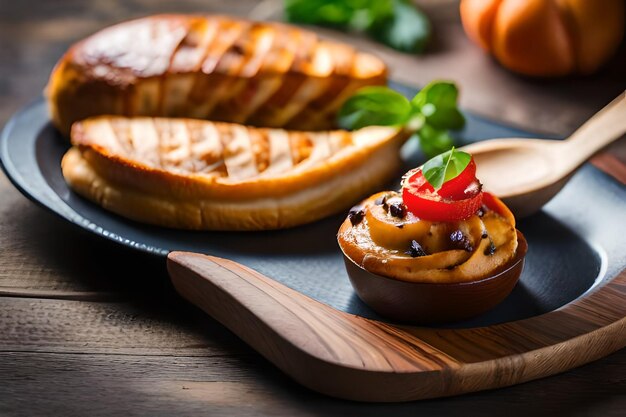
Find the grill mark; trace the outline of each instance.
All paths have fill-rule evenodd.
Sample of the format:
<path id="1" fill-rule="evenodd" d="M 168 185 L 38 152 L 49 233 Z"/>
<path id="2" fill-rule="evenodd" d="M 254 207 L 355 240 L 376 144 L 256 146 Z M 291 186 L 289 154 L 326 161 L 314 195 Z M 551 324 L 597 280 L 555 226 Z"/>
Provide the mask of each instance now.
<path id="1" fill-rule="evenodd" d="M 134 150 L 132 144 L 130 140 L 130 124 L 128 120 L 122 119 L 114 119 L 105 121 L 110 127 L 115 137 L 115 139 L 119 145 L 123 156 L 131 156 L 134 154 Z"/>
<path id="2" fill-rule="evenodd" d="M 313 55 L 309 64 L 309 72 L 313 72 L 313 76 L 306 78 L 283 109 L 277 125 L 292 125 L 292 121 L 298 119 L 298 115 L 307 110 L 311 103 L 324 94 L 333 82 L 331 76 L 334 70 L 334 62 L 331 50 L 326 43 L 320 42 L 315 46 Z"/>
<path id="3" fill-rule="evenodd" d="M 167 77 L 170 73 L 172 66 L 174 58 L 181 45 L 185 38 L 188 34 L 190 29 L 190 23 L 185 21 L 185 25 L 184 29 L 185 35 L 180 37 L 168 59 L 167 69 L 163 75 L 159 77 L 158 81 L 157 94 L 157 105 L 156 103 L 157 114 L 164 115 L 163 111 L 165 94 L 165 85 Z"/>
<path id="4" fill-rule="evenodd" d="M 168 163 L 166 156 L 169 150 L 172 145 L 172 137 L 173 133 L 171 123 L 170 125 L 171 120 L 167 119 L 155 119 L 155 124 L 159 133 L 158 148 L 158 152 L 160 156 L 160 165 L 163 169 L 167 167 Z"/>
<path id="5" fill-rule="evenodd" d="M 274 37 L 274 31 L 262 24 L 254 23 L 247 27 L 247 31 L 227 50 L 218 64 L 215 72 L 221 75 L 222 80 L 219 94 L 215 95 L 217 99 L 209 118 L 216 120 L 231 120 L 230 116 L 239 112 L 238 106 L 233 106 L 233 100 L 236 104 L 236 98 L 242 94 L 251 79 L 258 71 L 263 57 L 272 46 Z"/>
<path id="6" fill-rule="evenodd" d="M 328 123 L 332 124 L 333 121 L 329 119 L 349 97 L 355 93 L 363 84 L 359 81 L 355 81 L 348 78 L 345 78 L 341 86 L 337 85 L 333 99 L 329 97 L 329 101 L 325 105 L 325 107 L 321 107 L 314 112 L 310 112 L 311 117 L 307 119 L 297 120 L 303 129 L 309 129 L 319 123 L 324 123 L 325 126 Z"/>
<path id="7" fill-rule="evenodd" d="M 212 74 L 215 70 L 227 51 L 238 38 L 242 37 L 245 30 L 246 32 L 250 24 L 243 22 L 227 20 L 223 20 L 219 22 L 217 30 L 217 35 L 214 40 L 207 49 L 206 56 L 201 66 L 202 72 L 208 75 Z"/>
<path id="8" fill-rule="evenodd" d="M 258 175 L 255 158 L 252 152 L 250 139 L 248 131 L 245 127 L 237 125 L 218 125 L 218 128 L 222 134 L 221 139 L 224 146 L 224 161 L 228 174 L 231 179 L 237 180 L 250 178 Z"/>
<path id="9" fill-rule="evenodd" d="M 319 41 L 317 35 L 311 32 L 304 32 L 298 31 L 293 35 L 298 37 L 296 52 L 293 63 L 291 67 L 291 71 L 296 72 L 304 72 L 305 68 L 304 68 L 312 59 L 315 48 Z"/>
<path id="10" fill-rule="evenodd" d="M 254 49 L 254 47 L 250 48 L 250 45 L 253 41 L 255 24 L 248 22 L 239 22 L 240 30 L 235 37 L 226 39 L 225 43 L 226 47 L 216 61 L 213 73 L 217 73 L 231 77 L 235 77 L 239 75 L 245 61 L 250 58 L 250 54 Z"/>
<path id="11" fill-rule="evenodd" d="M 192 146 L 191 153 L 193 158 L 197 163 L 196 172 L 209 173 L 224 165 L 223 156 L 223 147 L 219 138 L 219 132 L 213 123 L 205 123 L 193 122 L 197 123 L 196 134 L 196 140 L 194 141 L 192 136 Z"/>
<path id="12" fill-rule="evenodd" d="M 234 122 L 244 123 L 254 117 L 255 114 L 262 106 L 267 105 L 276 92 L 281 88 L 285 79 L 285 74 L 292 64 L 294 60 L 297 47 L 297 38 L 293 36 L 288 36 L 293 32 L 286 27 L 280 26 L 275 29 L 275 35 L 273 41 L 273 45 L 260 61 L 260 67 L 258 71 L 262 75 L 254 79 L 249 79 L 246 84 L 242 93 L 233 100 L 233 104 L 239 109 L 239 113 L 238 117 L 231 117 Z"/>
<path id="13" fill-rule="evenodd" d="M 304 73 L 311 61 L 318 42 L 317 36 L 311 33 L 298 31 L 297 30 L 292 33 L 294 40 L 294 52 L 292 62 L 283 79 L 282 84 L 274 94 L 258 109 L 257 113 L 250 117 L 252 124 L 270 126 L 281 126 L 279 119 L 284 112 L 287 105 L 297 100 L 304 100 L 298 94 L 302 95 L 302 89 L 308 79 Z"/>
<path id="14" fill-rule="evenodd" d="M 352 145 L 351 135 L 346 132 L 342 131 L 337 131 L 335 132 L 329 132 L 329 140 L 331 152 L 331 156 L 335 154 L 345 147 Z"/>
<path id="15" fill-rule="evenodd" d="M 225 53 L 233 44 L 237 39 L 243 37 L 249 27 L 249 23 L 226 20 L 222 20 L 217 29 L 217 35 L 213 41 L 207 47 L 207 54 L 201 66 L 202 70 L 196 75 L 196 82 L 193 87 L 189 98 L 190 103 L 195 103 L 190 106 L 190 113 L 192 117 L 201 118 L 205 119 L 209 118 L 221 94 L 227 90 L 232 79 L 219 74 L 217 70 L 218 66 L 223 62 Z"/>
<path id="16" fill-rule="evenodd" d="M 291 121 L 308 106 L 311 101 L 327 88 L 331 81 L 327 76 L 323 78 L 304 78 L 294 94 L 289 99 L 281 110 L 276 116 L 276 121 L 270 122 L 275 126 L 292 125 Z"/>
<path id="17" fill-rule="evenodd" d="M 188 26 L 188 31 L 185 37 L 181 41 L 172 55 L 168 74 L 163 78 L 162 90 L 164 95 L 166 90 L 168 93 L 167 97 L 163 97 L 160 108 L 160 114 L 167 116 L 175 116 L 177 113 L 184 114 L 190 94 L 197 82 L 198 75 L 201 74 L 201 67 L 209 52 L 209 48 L 217 34 L 218 19 L 206 19 L 200 18 L 192 21 Z M 177 97 L 177 100 L 169 106 L 165 106 L 165 102 L 171 99 L 173 95 L 169 87 L 173 84 L 179 86 L 184 85 L 176 77 L 190 77 L 191 81 L 184 97 Z M 191 47 L 187 46 L 191 43 L 196 44 Z M 164 111 L 169 108 L 170 111 Z"/>
<path id="18" fill-rule="evenodd" d="M 244 78 L 249 78 L 255 76 L 259 71 L 263 63 L 264 59 L 272 48 L 275 47 L 276 31 L 271 28 L 264 25 L 255 25 L 250 32 L 255 34 L 249 38 L 248 53 L 244 57 L 244 62 L 238 74 L 234 74 Z"/>
<path id="19" fill-rule="evenodd" d="M 185 22 L 179 19 L 164 21 L 150 19 L 145 23 L 136 25 L 131 35 L 122 31 L 130 28 L 121 29 L 118 35 L 123 37 L 119 40 L 122 45 L 131 44 L 130 48 L 112 59 L 117 59 L 115 66 L 124 68 L 130 66 L 133 73 L 136 77 L 144 78 L 144 82 L 133 85 L 125 90 L 124 97 L 125 114 L 131 115 L 154 114 L 160 110 L 162 98 L 162 81 L 169 68 L 173 53 L 183 38 L 186 31 Z M 145 100 L 146 93 L 154 95 Z M 106 39 L 100 47 L 107 46 Z"/>
<path id="20" fill-rule="evenodd" d="M 296 166 L 309 157 L 312 151 L 313 147 L 313 143 L 309 137 L 305 133 L 299 132 L 289 132 L 289 136 L 292 159 L 293 165 Z"/>
<path id="21" fill-rule="evenodd" d="M 222 95 L 211 116 L 215 120 L 230 120 L 244 122 L 248 114 L 252 112 L 251 106 L 257 107 L 262 101 L 255 103 L 254 98 L 263 92 L 260 85 L 263 81 L 257 77 L 265 58 L 274 46 L 277 32 L 264 25 L 257 24 L 252 27 L 244 47 L 244 54 L 241 58 L 239 67 L 235 69 L 239 72 L 224 74 L 233 79 L 229 87 Z M 273 90 L 277 88 L 279 81 L 274 79 L 276 85 Z"/>
<path id="22" fill-rule="evenodd" d="M 183 73 L 199 71 L 209 52 L 209 47 L 216 37 L 219 23 L 218 19 L 206 19 L 200 18 L 192 21 L 188 26 L 188 31 L 185 37 L 182 39 L 173 55 L 170 64 L 170 72 L 174 73 L 185 72 Z"/>
<path id="23" fill-rule="evenodd" d="M 293 98 L 296 92 L 300 90 L 306 79 L 304 75 L 301 74 L 287 73 L 280 81 L 279 87 L 262 105 L 258 106 L 256 111 L 248 118 L 251 124 L 265 126 L 280 126 L 276 121 L 284 110 L 284 108 Z"/>
<path id="24" fill-rule="evenodd" d="M 292 150 L 289 135 L 286 131 L 277 129 L 268 129 L 266 132 L 269 144 L 269 159 L 270 163 L 268 169 L 264 172 L 267 174 L 278 174 L 285 173 L 293 167 Z"/>
<path id="25" fill-rule="evenodd" d="M 275 35 L 273 40 L 274 44 L 267 52 L 261 62 L 259 71 L 269 73 L 275 76 L 280 76 L 287 72 L 293 63 L 299 46 L 298 41 L 299 37 L 295 34 L 301 32 L 284 26 L 279 26 L 274 29 Z"/>
<path id="26" fill-rule="evenodd" d="M 184 168 L 189 157 L 189 134 L 184 121 L 180 120 L 170 120 L 168 123 L 168 135 L 162 146 L 162 163 L 164 167 L 175 169 Z"/>
<path id="27" fill-rule="evenodd" d="M 350 81 L 348 76 L 352 67 L 356 52 L 352 47 L 345 45 L 338 45 L 326 42 L 322 42 L 328 53 L 329 58 L 332 62 L 332 74 L 330 80 L 314 99 L 289 121 L 289 125 L 293 126 L 305 123 L 310 120 L 316 120 L 319 112 L 323 112 L 337 97 L 346 87 Z"/>
<path id="28" fill-rule="evenodd" d="M 255 130 L 250 130 L 246 129 L 246 131 L 250 137 L 251 149 L 253 155 L 255 159 L 255 164 L 258 172 L 261 173 L 267 170 L 271 166 L 270 151 L 270 145 L 268 139 L 265 134 L 259 131 Z"/>
<path id="29" fill-rule="evenodd" d="M 158 150 L 158 133 L 156 130 L 153 120 L 150 118 L 143 118 L 141 119 L 133 120 L 130 124 L 130 141 L 132 144 L 134 151 L 134 157 L 140 160 L 144 157 L 152 166 L 160 166 L 161 162 Z"/>
<path id="30" fill-rule="evenodd" d="M 308 135 L 313 145 L 309 157 L 302 161 L 295 167 L 294 171 L 300 171 L 309 168 L 323 160 L 327 159 L 333 154 L 331 148 L 329 134 L 326 132 L 322 132 L 318 133 L 309 133 Z"/>

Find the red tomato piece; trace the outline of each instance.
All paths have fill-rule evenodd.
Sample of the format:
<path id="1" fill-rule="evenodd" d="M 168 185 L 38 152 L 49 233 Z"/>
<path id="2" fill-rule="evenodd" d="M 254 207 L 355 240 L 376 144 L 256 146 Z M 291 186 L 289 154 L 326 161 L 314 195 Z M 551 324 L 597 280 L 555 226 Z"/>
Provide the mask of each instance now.
<path id="1" fill-rule="evenodd" d="M 451 180 L 446 182 L 438 192 L 428 183 L 420 169 L 410 171 L 405 178 L 402 189 L 403 202 L 411 212 L 420 218 L 432 221 L 456 221 L 465 219 L 475 214 L 482 205 L 483 194 L 481 190 L 481 186 L 475 176 L 476 168 L 473 158 L 470 163 L 462 173 Z"/>
<path id="2" fill-rule="evenodd" d="M 473 158 L 472 158 L 466 168 L 456 177 L 444 183 L 438 192 L 439 195 L 457 200 L 465 198 L 474 193 L 468 189 L 469 186 L 476 181 L 476 165 Z"/>

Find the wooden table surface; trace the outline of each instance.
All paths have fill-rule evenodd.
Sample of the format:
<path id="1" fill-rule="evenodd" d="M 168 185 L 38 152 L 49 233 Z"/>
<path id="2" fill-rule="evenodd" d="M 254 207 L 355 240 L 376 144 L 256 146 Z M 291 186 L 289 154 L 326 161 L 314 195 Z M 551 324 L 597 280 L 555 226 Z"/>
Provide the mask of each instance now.
<path id="1" fill-rule="evenodd" d="M 214 320 L 179 299 L 168 281 L 164 261 L 133 252 L 96 238 L 65 223 L 27 200 L 0 174 L 0 416 L 63 415 L 200 415 L 223 416 L 272 415 L 433 415 L 578 415 L 623 416 L 626 409 L 626 350 L 564 374 L 513 387 L 452 398 L 401 404 L 360 404 L 328 398 L 299 387 Z M 454 1 L 424 1 L 434 18 L 437 31 L 436 49 L 423 58 L 397 53 L 363 39 L 327 31 L 322 33 L 353 41 L 365 49 L 377 51 L 389 64 L 395 78 L 418 86 L 434 78 L 451 78 L 461 83 L 463 105 L 473 111 L 551 135 L 564 136 L 626 87 L 626 62 L 624 48 L 609 67 L 595 77 L 542 81 L 521 78 L 504 71 L 465 39 L 459 24 Z M 67 0 L 50 2 L 22 1 L 0 3 L 0 124 L 4 124 L 16 110 L 38 96 L 55 61 L 71 43 L 113 22 L 157 12 L 216 12 L 277 18 L 274 1 L 259 6 L 252 1 L 179 1 Z M 599 161 L 623 168 L 624 140 Z"/>

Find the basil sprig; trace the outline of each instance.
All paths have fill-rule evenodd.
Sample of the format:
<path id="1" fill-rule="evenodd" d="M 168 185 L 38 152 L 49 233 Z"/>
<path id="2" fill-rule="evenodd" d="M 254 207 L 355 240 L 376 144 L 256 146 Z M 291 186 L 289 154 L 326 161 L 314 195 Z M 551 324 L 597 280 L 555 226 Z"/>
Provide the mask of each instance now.
<path id="1" fill-rule="evenodd" d="M 338 114 L 338 122 L 341 127 L 347 129 L 356 129 L 370 125 L 403 126 L 408 129 L 414 131 L 414 136 L 419 140 L 420 146 L 425 155 L 430 157 L 448 151 L 454 143 L 449 131 L 463 128 L 466 119 L 457 107 L 458 89 L 454 83 L 446 81 L 435 81 L 428 84 L 410 101 L 403 95 L 387 87 L 365 87 L 359 90 L 344 103 Z"/>
<path id="2" fill-rule="evenodd" d="M 445 182 L 455 178 L 462 173 L 471 161 L 471 155 L 465 152 L 457 150 L 453 148 L 428 160 L 422 167 L 422 172 L 425 178 L 433 187 L 436 191 L 440 189 Z"/>
<path id="3" fill-rule="evenodd" d="M 408 0 L 284 0 L 285 18 L 291 22 L 333 27 L 338 29 L 365 32 L 377 40 L 395 49 L 406 52 L 422 53 L 431 35 L 431 26 L 427 17 L 413 4 Z"/>
<path id="4" fill-rule="evenodd" d="M 412 105 L 407 98 L 394 90 L 383 86 L 373 86 L 362 88 L 345 102 L 339 112 L 339 124 L 342 128 L 349 129 L 359 129 L 366 126 L 375 125 L 392 126 L 399 125 L 403 125 L 407 123 L 413 111 Z"/>

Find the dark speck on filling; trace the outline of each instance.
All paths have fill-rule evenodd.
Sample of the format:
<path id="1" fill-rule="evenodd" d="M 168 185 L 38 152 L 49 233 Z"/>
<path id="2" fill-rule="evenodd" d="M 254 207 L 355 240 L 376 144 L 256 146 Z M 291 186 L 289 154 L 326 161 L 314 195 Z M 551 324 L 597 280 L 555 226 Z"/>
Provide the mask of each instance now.
<path id="1" fill-rule="evenodd" d="M 397 228 L 402 229 L 404 226 L 404 224 L 397 224 L 396 226 Z"/>
<path id="2" fill-rule="evenodd" d="M 481 236 L 482 239 L 486 239 L 488 237 L 488 233 L 487 232 L 483 232 Z"/>
<path id="3" fill-rule="evenodd" d="M 409 250 L 405 253 L 409 254 L 412 257 L 418 257 L 425 256 L 427 255 L 423 248 L 421 246 L 416 240 L 412 240 L 410 246 Z"/>
<path id="4" fill-rule="evenodd" d="M 352 225 L 355 226 L 359 224 L 363 219 L 365 214 L 363 208 L 360 206 L 356 206 L 351 209 L 350 209 L 348 217 Z"/>
<path id="5" fill-rule="evenodd" d="M 388 203 L 389 199 L 394 197 L 398 194 L 397 193 L 391 192 L 392 193 L 388 193 L 383 196 L 376 199 L 375 202 L 376 205 L 382 205 L 385 211 L 389 211 L 390 208 Z"/>
<path id="6" fill-rule="evenodd" d="M 484 251 L 484 255 L 489 256 L 493 255 L 495 253 L 496 249 L 496 248 L 492 241 L 490 241 L 490 244 L 486 247 Z"/>
<path id="7" fill-rule="evenodd" d="M 456 230 L 450 234 L 450 239 L 454 246 L 460 249 L 463 249 L 469 252 L 473 251 L 473 247 L 468 239 L 460 230 Z"/>
<path id="8" fill-rule="evenodd" d="M 401 219 L 405 217 L 406 215 L 406 208 L 403 203 L 397 202 L 393 202 L 389 207 L 389 212 L 391 216 L 396 217 Z"/>

